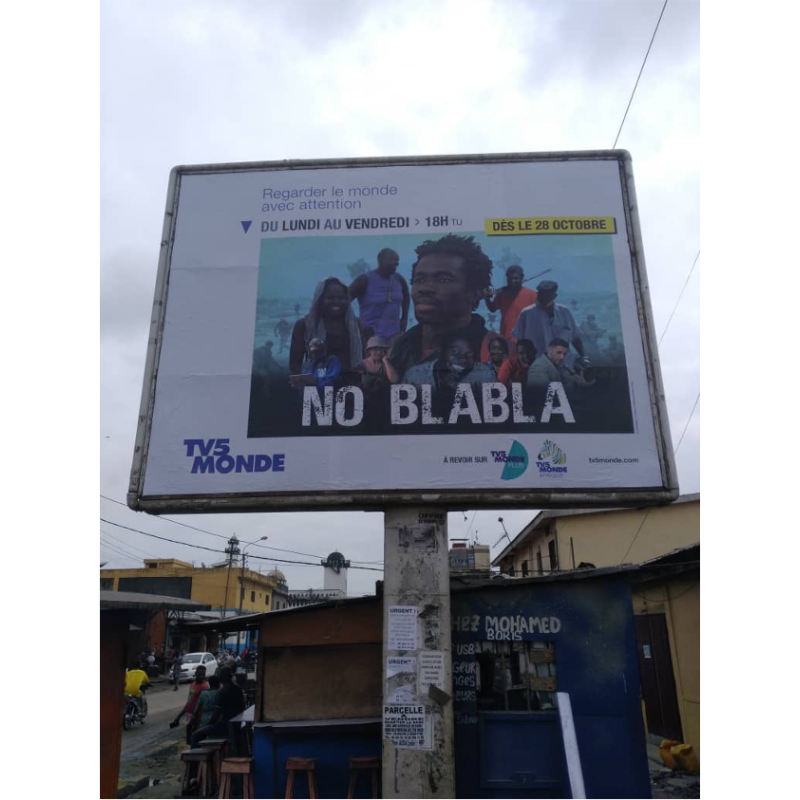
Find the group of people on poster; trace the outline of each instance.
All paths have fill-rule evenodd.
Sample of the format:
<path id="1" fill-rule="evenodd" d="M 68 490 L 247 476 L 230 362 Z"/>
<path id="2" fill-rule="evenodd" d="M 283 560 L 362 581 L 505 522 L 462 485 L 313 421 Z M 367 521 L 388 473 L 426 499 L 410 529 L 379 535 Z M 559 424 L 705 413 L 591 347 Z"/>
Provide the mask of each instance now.
<path id="1" fill-rule="evenodd" d="M 378 252 L 376 268 L 357 277 L 349 286 L 334 276 L 318 282 L 307 316 L 297 320 L 292 330 L 289 358 L 290 380 L 293 386 L 359 383 L 368 394 L 392 383 L 429 384 L 438 388 L 462 383 L 517 382 L 530 386 L 543 386 L 558 380 L 568 387 L 591 387 L 593 380 L 583 341 L 584 333 L 593 334 L 591 326 L 584 332 L 567 306 L 557 303 L 558 282 L 543 279 L 534 290 L 524 286 L 523 267 L 514 264 L 506 269 L 506 285 L 497 291 L 490 289 L 492 262 L 472 237 L 449 234 L 435 241 L 429 240 L 416 247 L 417 261 L 412 265 L 411 288 L 399 271 L 399 254 L 388 248 Z M 500 333 L 489 330 L 477 309 L 482 300 L 490 312 L 500 312 Z M 289 324 L 282 320 L 280 332 L 282 350 L 289 332 Z M 412 302 L 418 324 L 408 329 L 409 309 Z M 594 325 L 593 314 L 582 327 Z"/>

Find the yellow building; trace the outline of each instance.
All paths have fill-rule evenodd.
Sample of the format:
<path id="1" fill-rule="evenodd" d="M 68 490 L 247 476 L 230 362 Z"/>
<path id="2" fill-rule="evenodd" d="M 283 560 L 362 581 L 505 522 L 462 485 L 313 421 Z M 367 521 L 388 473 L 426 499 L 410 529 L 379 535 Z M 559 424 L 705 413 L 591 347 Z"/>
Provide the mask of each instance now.
<path id="1" fill-rule="evenodd" d="M 229 568 L 228 564 L 209 567 L 196 567 L 189 563 L 174 559 L 145 559 L 143 568 L 123 569 L 100 569 L 100 588 L 107 590 L 141 592 L 190 599 L 211 605 L 212 610 L 226 615 L 269 611 L 273 610 L 273 592 L 279 583 L 275 577 L 247 569 L 235 560 Z"/>
<path id="2" fill-rule="evenodd" d="M 540 512 L 492 562 L 501 572 L 516 577 L 525 577 L 578 568 L 582 564 L 597 567 L 616 566 L 623 563 L 641 563 L 700 541 L 700 493 L 682 496 L 670 505 L 642 508 L 620 509 L 556 510 Z"/>
<path id="3" fill-rule="evenodd" d="M 660 738 L 668 738 L 691 745 L 699 761 L 700 754 L 700 544 L 679 549 L 644 563 L 632 579 L 633 603 L 642 692 L 645 709 L 645 722 L 649 732 Z"/>

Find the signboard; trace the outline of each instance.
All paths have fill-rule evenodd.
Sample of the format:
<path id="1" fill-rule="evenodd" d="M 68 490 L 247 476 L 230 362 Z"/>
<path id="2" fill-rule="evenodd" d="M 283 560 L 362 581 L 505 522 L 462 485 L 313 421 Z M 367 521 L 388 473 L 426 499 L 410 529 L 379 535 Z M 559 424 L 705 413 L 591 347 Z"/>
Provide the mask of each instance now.
<path id="1" fill-rule="evenodd" d="M 425 750 L 432 750 L 431 717 L 427 713 L 424 705 L 411 702 L 404 704 L 383 704 L 383 738 L 391 742 L 398 748 Z"/>
<path id="2" fill-rule="evenodd" d="M 415 606 L 389 606 L 388 610 L 387 641 L 387 650 L 411 651 L 417 649 L 417 623 L 419 608 Z"/>
<path id="3" fill-rule="evenodd" d="M 600 505 L 669 501 L 677 496 L 677 484 L 656 352 L 629 157 L 625 151 L 259 163 L 178 167 L 171 174 L 144 389 L 129 495 L 130 507 L 156 513 L 326 508 L 375 508 L 408 502 L 477 507 Z"/>

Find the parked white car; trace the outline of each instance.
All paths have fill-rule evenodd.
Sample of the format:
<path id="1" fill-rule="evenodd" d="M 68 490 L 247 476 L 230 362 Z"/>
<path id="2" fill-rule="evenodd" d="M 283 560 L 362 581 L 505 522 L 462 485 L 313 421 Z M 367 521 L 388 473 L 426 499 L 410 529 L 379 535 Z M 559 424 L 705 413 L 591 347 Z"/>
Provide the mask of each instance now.
<path id="1" fill-rule="evenodd" d="M 180 681 L 193 681 L 198 667 L 203 665 L 206 669 L 206 678 L 216 673 L 218 665 L 216 659 L 211 653 L 205 652 L 187 653 L 182 657 Z"/>

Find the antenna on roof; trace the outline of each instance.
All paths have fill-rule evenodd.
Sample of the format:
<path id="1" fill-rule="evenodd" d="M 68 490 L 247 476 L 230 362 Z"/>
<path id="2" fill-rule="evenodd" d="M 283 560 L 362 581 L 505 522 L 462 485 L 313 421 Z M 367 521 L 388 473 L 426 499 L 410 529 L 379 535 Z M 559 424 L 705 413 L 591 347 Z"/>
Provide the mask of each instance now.
<path id="1" fill-rule="evenodd" d="M 495 547 L 501 542 L 504 537 L 509 540 L 509 544 L 511 544 L 511 540 L 509 535 L 505 527 L 502 517 L 498 517 L 498 521 L 499 521 L 503 529 L 504 534 L 497 541 L 493 546 Z"/>

